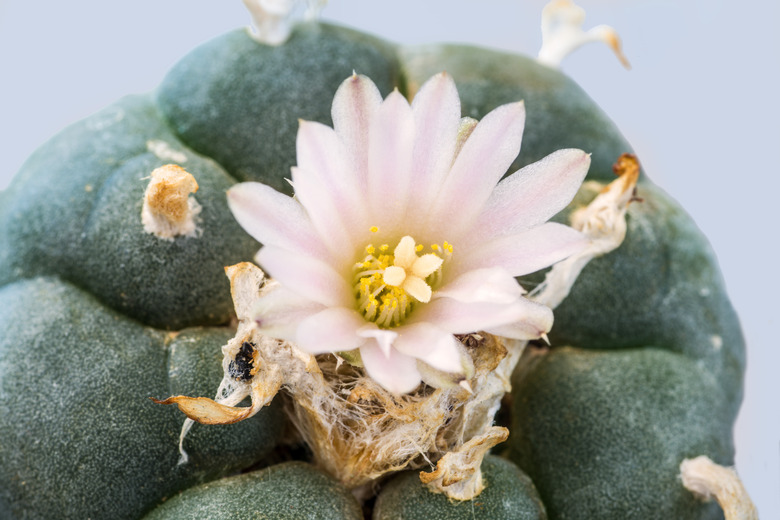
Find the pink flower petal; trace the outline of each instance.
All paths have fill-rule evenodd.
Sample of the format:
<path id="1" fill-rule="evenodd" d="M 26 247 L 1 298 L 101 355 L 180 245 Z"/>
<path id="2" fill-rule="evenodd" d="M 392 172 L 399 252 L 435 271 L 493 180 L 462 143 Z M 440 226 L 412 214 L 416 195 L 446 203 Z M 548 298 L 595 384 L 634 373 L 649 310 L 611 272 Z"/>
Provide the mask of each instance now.
<path id="1" fill-rule="evenodd" d="M 567 226 L 557 223 L 550 222 L 517 234 L 502 236 L 484 244 L 469 249 L 465 256 L 457 265 L 457 273 L 480 268 L 501 267 L 514 276 L 520 276 L 534 272 L 558 262 L 579 251 L 587 245 L 587 238 L 579 232 Z"/>
<path id="2" fill-rule="evenodd" d="M 415 139 L 414 121 L 411 108 L 406 100 L 397 90 L 386 98 L 377 111 L 369 126 L 368 161 L 369 170 L 368 185 L 368 207 L 376 210 L 375 215 L 378 225 L 392 228 L 396 221 L 404 219 L 411 185 L 413 150 Z"/>
<path id="3" fill-rule="evenodd" d="M 334 216 L 333 210 L 324 214 L 322 218 L 333 222 L 337 221 L 352 233 L 364 225 L 365 215 L 365 186 L 350 163 L 350 158 L 343 143 L 332 129 L 320 123 L 301 121 L 297 137 L 297 162 L 298 172 L 292 170 L 296 196 L 306 208 L 315 223 L 316 219 L 312 212 L 313 199 L 327 198 L 331 201 L 327 206 L 338 208 Z M 323 237 L 330 236 L 317 227 Z"/>
<path id="4" fill-rule="evenodd" d="M 332 196 L 332 191 L 322 180 L 315 175 L 298 167 L 292 167 L 292 177 L 296 199 L 302 204 L 309 215 L 324 247 L 328 249 L 336 265 L 347 265 L 354 261 L 356 244 L 354 239 L 359 236 L 356 230 L 357 214 L 356 207 L 345 202 L 338 195 Z"/>
<path id="5" fill-rule="evenodd" d="M 369 376 L 390 392 L 399 395 L 411 392 L 420 384 L 421 378 L 415 358 L 403 354 L 393 349 L 386 355 L 374 340 L 360 347 L 361 357 L 365 368 Z"/>
<path id="6" fill-rule="evenodd" d="M 321 311 L 325 308 L 322 304 L 303 298 L 279 284 L 277 287 L 257 300 L 254 310 L 254 318 L 260 331 L 264 334 L 274 338 L 286 340 L 292 342 L 296 341 L 298 324 L 303 320 Z"/>
<path id="7" fill-rule="evenodd" d="M 459 237 L 460 230 L 470 229 L 473 221 L 482 210 L 496 184 L 505 173 L 519 152 L 525 118 L 524 104 L 520 102 L 500 106 L 485 116 L 476 126 L 457 157 L 439 192 L 431 213 L 431 224 L 435 229 L 448 230 L 451 236 L 442 237 L 454 243 Z"/>
<path id="8" fill-rule="evenodd" d="M 353 74 L 341 84 L 334 97 L 331 113 L 335 132 L 344 144 L 351 162 L 350 166 L 356 174 L 357 188 L 363 193 L 367 186 L 366 174 L 368 170 L 368 145 L 369 125 L 382 101 L 381 94 L 373 82 L 365 76 Z"/>
<path id="9" fill-rule="evenodd" d="M 489 268 L 477 269 L 463 273 L 451 282 L 445 285 L 434 293 L 435 297 L 447 297 L 463 302 L 475 302 L 512 303 L 522 296 L 523 290 L 514 278 L 504 268 Z"/>
<path id="10" fill-rule="evenodd" d="M 481 302 L 462 302 L 449 298 L 439 298 L 433 300 L 428 304 L 416 310 L 409 318 L 410 324 L 427 322 L 453 334 L 463 334 L 492 329 L 526 319 L 529 315 L 533 319 L 539 315 L 538 305 L 524 298 L 520 298 L 510 304 L 504 304 Z M 550 318 L 552 324 L 552 311 L 548 310 Z"/>
<path id="11" fill-rule="evenodd" d="M 463 373 L 464 369 L 462 358 L 464 350 L 459 341 L 451 334 L 429 323 L 419 323 L 400 328 L 398 337 L 393 344 L 394 348 L 403 354 L 418 359 L 439 370 L 450 373 Z"/>
<path id="12" fill-rule="evenodd" d="M 461 105 L 455 84 L 451 76 L 441 72 L 424 83 L 413 99 L 412 106 L 417 136 L 414 146 L 414 189 L 409 192 L 412 207 L 425 207 L 434 197 L 440 188 L 442 181 L 449 172 L 454 156 L 461 114 Z"/>
<path id="13" fill-rule="evenodd" d="M 312 354 L 354 350 L 366 342 L 365 338 L 358 336 L 357 330 L 365 325 L 365 320 L 353 310 L 340 307 L 328 308 L 301 321 L 298 328 L 296 339 L 296 344 L 303 350 Z"/>
<path id="14" fill-rule="evenodd" d="M 324 248 L 309 219 L 301 205 L 293 199 L 263 184 L 255 182 L 246 182 L 235 185 L 228 190 L 227 197 L 229 208 L 240 225 L 254 238 L 264 245 L 272 245 L 295 251 L 323 255 Z"/>
<path id="15" fill-rule="evenodd" d="M 293 252 L 273 246 L 265 246 L 259 252 L 256 258 L 258 263 L 274 278 L 290 290 L 303 297 L 328 306 L 345 307 L 354 304 L 354 299 L 345 277 L 336 272 L 331 265 L 317 258 Z"/>
<path id="16" fill-rule="evenodd" d="M 517 233 L 544 223 L 567 205 L 575 196 L 590 166 L 590 155 L 578 149 L 568 149 L 554 152 L 543 159 L 525 167 L 501 181 L 495 189 L 486 204 L 485 209 L 479 217 L 473 233 L 483 238 Z"/>

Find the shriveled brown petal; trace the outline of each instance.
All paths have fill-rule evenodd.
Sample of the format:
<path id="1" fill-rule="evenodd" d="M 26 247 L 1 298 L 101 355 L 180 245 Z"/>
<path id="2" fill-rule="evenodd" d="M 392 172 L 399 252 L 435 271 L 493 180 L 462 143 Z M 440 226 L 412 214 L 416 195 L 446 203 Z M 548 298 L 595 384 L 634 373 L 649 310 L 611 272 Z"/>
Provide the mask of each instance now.
<path id="1" fill-rule="evenodd" d="M 176 404 L 182 412 L 186 414 L 189 418 L 203 424 L 231 424 L 242 421 L 257 412 L 254 406 L 246 407 L 232 407 L 220 404 L 210 398 L 202 397 L 189 397 L 180 395 L 161 400 L 150 398 L 154 403 L 167 405 L 172 404 Z"/>
<path id="2" fill-rule="evenodd" d="M 217 402 L 209 398 L 201 397 L 173 396 L 163 400 L 150 397 L 153 402 L 166 405 L 176 404 L 183 413 L 193 420 L 203 424 L 215 425 L 236 423 L 253 416 L 261 409 L 272 400 L 281 387 L 282 383 L 282 376 L 278 367 L 269 367 L 268 370 L 263 371 L 261 379 L 255 378 L 252 383 L 251 400 L 251 407 L 232 407 Z"/>

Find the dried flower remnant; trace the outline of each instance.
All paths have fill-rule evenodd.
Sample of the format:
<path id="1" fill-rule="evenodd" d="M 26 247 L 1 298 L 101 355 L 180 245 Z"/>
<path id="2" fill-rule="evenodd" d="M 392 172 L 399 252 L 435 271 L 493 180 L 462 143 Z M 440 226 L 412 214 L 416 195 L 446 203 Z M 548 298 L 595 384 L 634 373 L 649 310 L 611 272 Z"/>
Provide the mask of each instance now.
<path id="1" fill-rule="evenodd" d="M 734 470 L 717 464 L 704 455 L 691 459 L 685 459 L 680 465 L 680 478 L 684 487 L 697 497 L 706 501 L 715 499 L 721 507 L 726 520 L 758 520 L 758 512 L 743 484 Z"/>
<path id="2" fill-rule="evenodd" d="M 327 0 L 280 0 L 242 0 L 251 14 L 253 22 L 252 37 L 259 42 L 270 45 L 279 45 L 283 43 L 289 38 L 295 13 L 300 4 L 306 3 L 304 16 L 305 20 L 317 19 Z"/>
<path id="3" fill-rule="evenodd" d="M 242 183 L 228 191 L 229 205 L 240 224 L 263 245 L 256 260 L 281 286 L 260 299 L 255 312 L 259 331 L 313 354 L 357 351 L 367 374 L 395 395 L 411 392 L 424 380 L 434 387 L 467 379 L 473 364 L 456 335 L 482 331 L 520 340 L 536 339 L 548 332 L 553 322 L 550 309 L 527 299 L 514 277 L 533 272 L 578 252 L 587 242 L 581 234 L 566 226 L 546 221 L 572 199 L 589 168 L 590 156 L 579 150 L 562 150 L 499 181 L 519 152 L 525 114 L 522 102 L 500 106 L 483 118 L 459 147 L 460 103 L 452 77 L 439 73 L 423 86 L 411 105 L 396 90 L 383 101 L 376 86 L 366 77 L 354 75 L 344 82 L 335 95 L 332 112 L 334 128 L 303 120 L 297 138 L 298 165 L 293 170 L 294 200 L 260 183 Z"/>
<path id="4" fill-rule="evenodd" d="M 145 191 L 141 217 L 144 230 L 164 240 L 172 240 L 178 236 L 196 237 L 200 231 L 197 225 L 197 217 L 202 208 L 199 204 L 191 195 L 198 191 L 198 184 L 193 175 L 177 165 L 169 164 L 155 169 L 151 174 L 149 183 Z"/>
<path id="5" fill-rule="evenodd" d="M 537 58 L 539 62 L 552 67 L 559 67 L 563 59 L 575 50 L 586 43 L 599 41 L 607 44 L 613 51 L 625 68 L 630 68 L 630 64 L 622 51 L 620 39 L 616 31 L 611 27 L 604 25 L 599 25 L 585 32 L 582 27 L 585 16 L 585 10 L 578 6 L 571 0 L 552 0 L 544 8 L 542 12 L 542 36 L 543 42 Z"/>

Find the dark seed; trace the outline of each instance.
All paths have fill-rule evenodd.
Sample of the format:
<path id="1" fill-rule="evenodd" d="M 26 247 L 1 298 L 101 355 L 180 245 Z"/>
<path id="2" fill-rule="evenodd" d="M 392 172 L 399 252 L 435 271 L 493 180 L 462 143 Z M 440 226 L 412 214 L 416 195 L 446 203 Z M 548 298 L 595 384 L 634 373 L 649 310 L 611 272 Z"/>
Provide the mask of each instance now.
<path id="1" fill-rule="evenodd" d="M 253 368 L 253 354 L 255 350 L 255 346 L 250 342 L 244 342 L 237 353 L 234 360 L 230 362 L 228 367 L 229 375 L 239 381 L 248 381 L 252 377 L 251 372 Z"/>

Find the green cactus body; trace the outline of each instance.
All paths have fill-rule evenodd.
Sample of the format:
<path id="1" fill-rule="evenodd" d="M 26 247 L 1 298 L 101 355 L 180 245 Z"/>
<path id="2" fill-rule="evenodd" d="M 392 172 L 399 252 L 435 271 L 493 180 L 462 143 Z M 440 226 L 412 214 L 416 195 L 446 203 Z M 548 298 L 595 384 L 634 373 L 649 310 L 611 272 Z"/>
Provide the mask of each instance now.
<path id="1" fill-rule="evenodd" d="M 446 70 L 458 84 L 464 116 L 479 118 L 501 103 L 525 99 L 528 120 L 522 149 L 513 170 L 561 148 L 579 147 L 593 154 L 589 180 L 611 181 L 611 163 L 631 149 L 602 111 L 570 79 L 527 58 L 455 45 L 405 49 L 356 32 L 324 24 L 304 24 L 280 47 L 267 47 L 238 30 L 201 46 L 175 66 L 154 95 L 128 97 L 55 136 L 29 159 L 7 191 L 0 193 L 0 485 L 0 516 L 11 518 L 143 518 L 187 518 L 214 511 L 239 517 L 298 518 L 287 507 L 326 512 L 343 511 L 341 518 L 359 518 L 358 506 L 341 486 L 300 462 L 226 478 L 230 474 L 279 459 L 269 456 L 285 425 L 276 404 L 245 423 L 226 426 L 196 426 L 184 442 L 191 462 L 177 467 L 177 444 L 183 417 L 173 409 L 153 405 L 147 398 L 178 394 L 212 396 L 221 378 L 221 347 L 231 335 L 232 302 L 222 267 L 251 259 L 259 245 L 238 227 L 227 208 L 224 190 L 240 180 L 257 180 L 290 194 L 289 169 L 295 162 L 295 136 L 300 118 L 330 124 L 330 103 L 339 84 L 354 71 L 371 77 L 385 96 L 395 87 L 410 97 L 431 74 Z M 708 244 L 682 210 L 645 178 L 628 213 L 629 232 L 621 248 L 589 264 L 557 312 L 549 349 L 531 349 L 514 375 L 508 461 L 491 457 L 485 461 L 485 507 L 454 505 L 422 488 L 414 475 L 399 476 L 380 490 L 375 518 L 418 518 L 422 510 L 427 518 L 461 518 L 452 511 L 481 510 L 484 518 L 544 518 L 650 518 L 718 518 L 718 509 L 693 499 L 676 478 L 682 458 L 705 454 L 725 465 L 733 460 L 731 429 L 740 400 L 744 354 L 740 331 Z M 153 169 L 177 162 L 197 178 L 198 234 L 166 241 L 144 231 L 140 216 L 147 179 Z M 593 185 L 582 190 L 572 209 L 593 197 Z"/>

